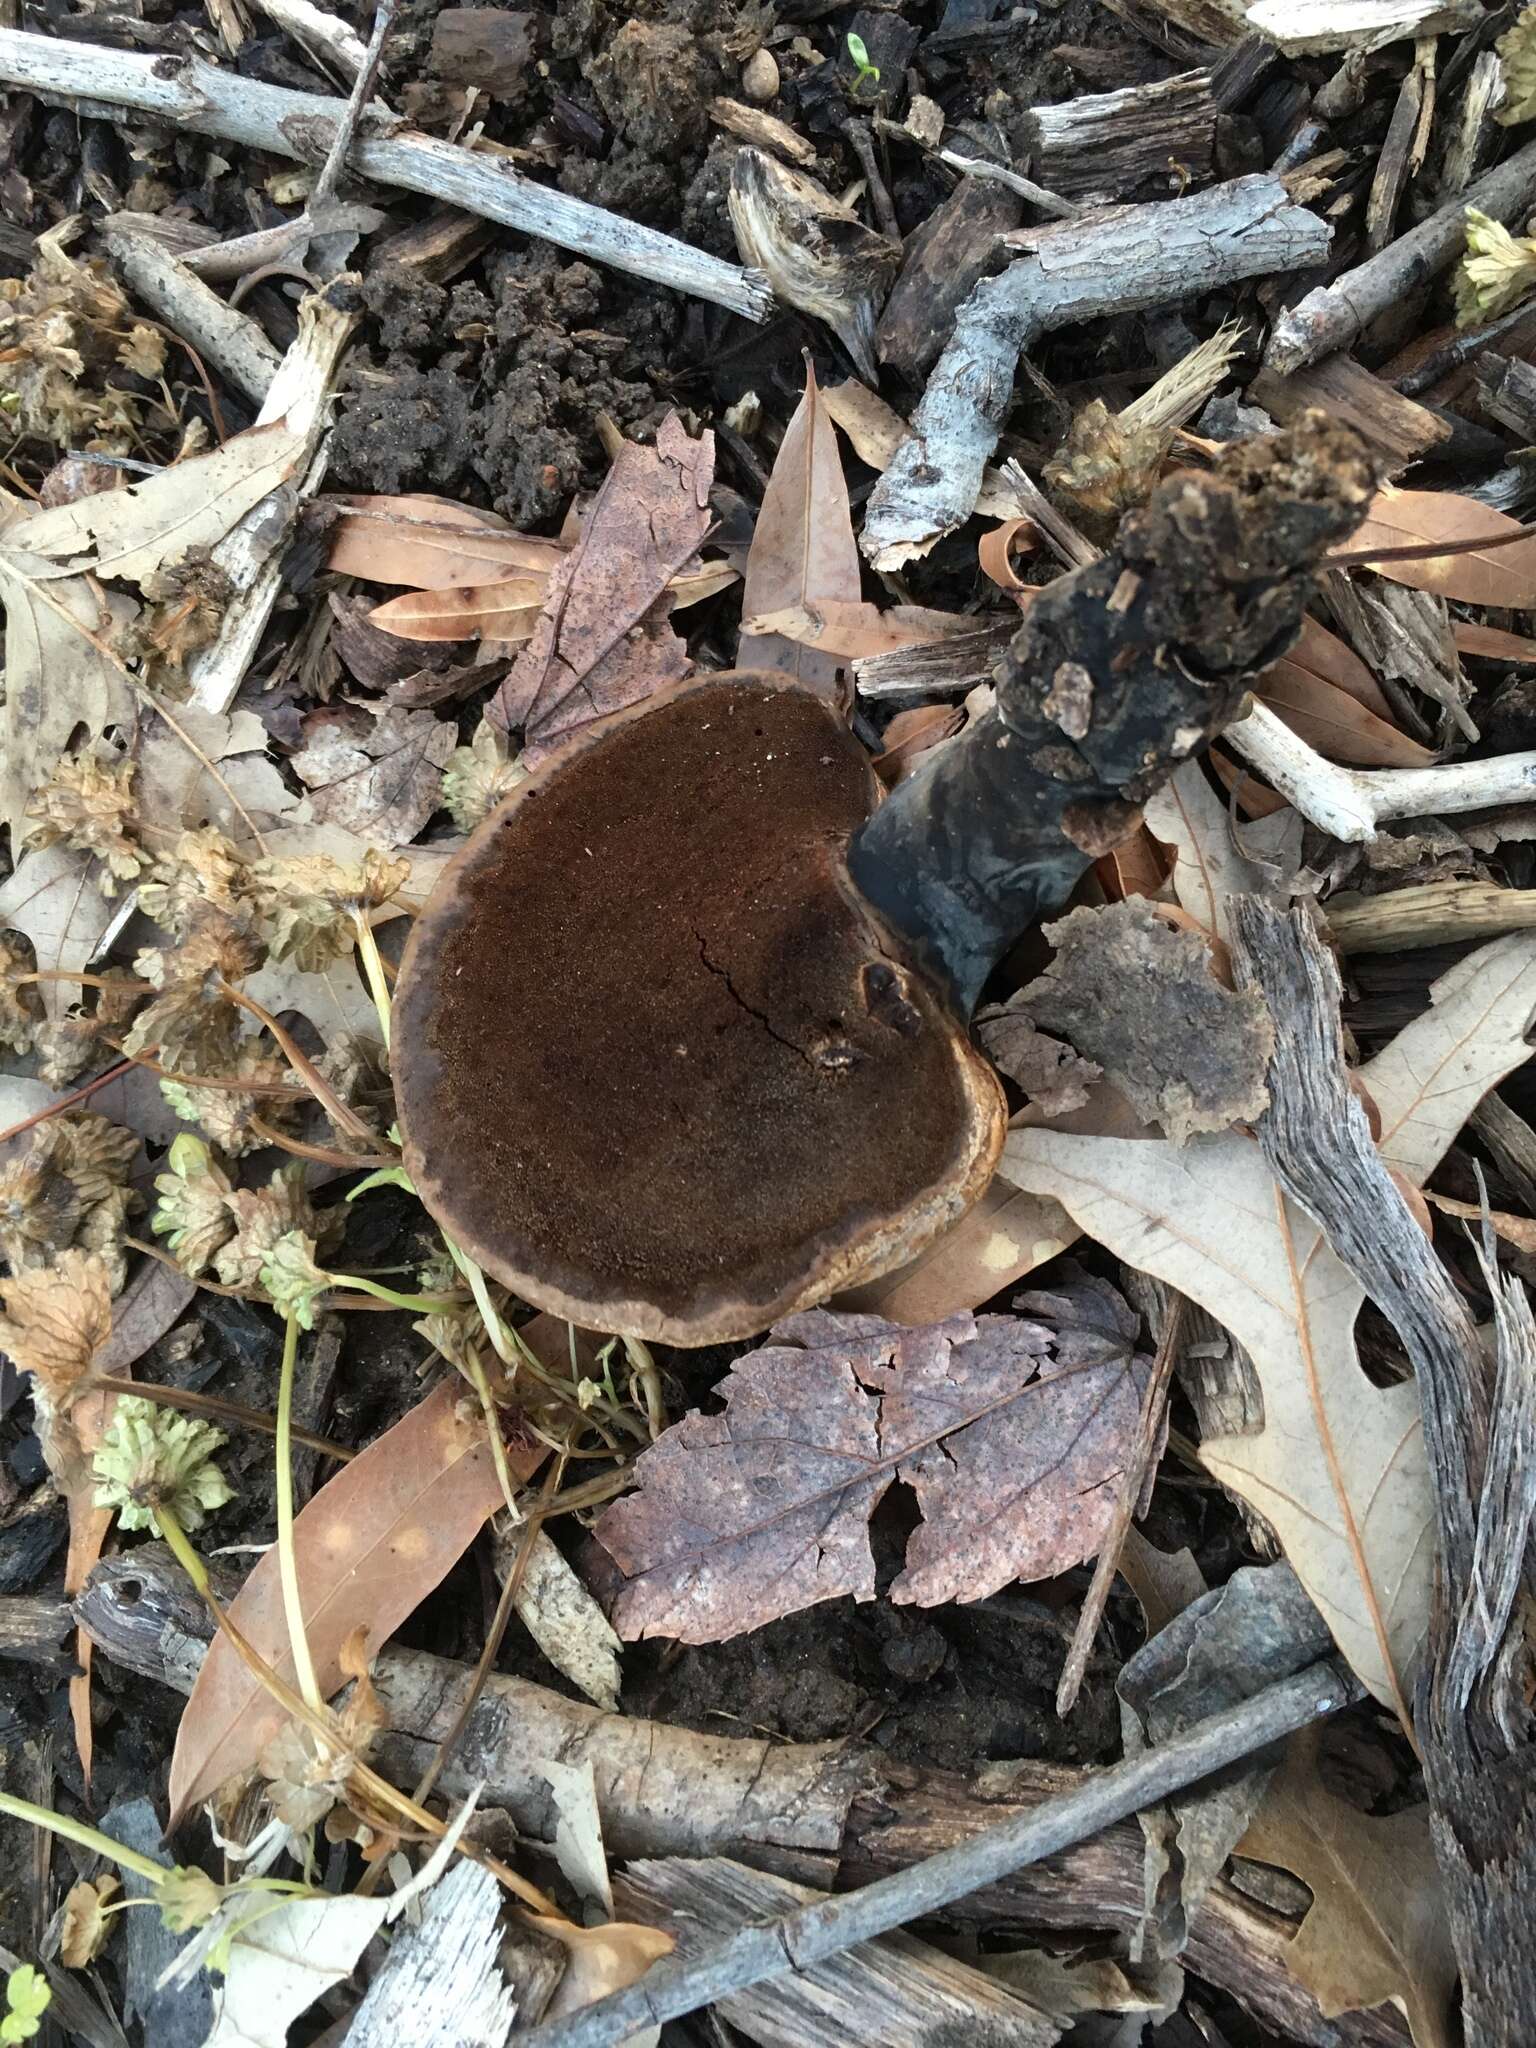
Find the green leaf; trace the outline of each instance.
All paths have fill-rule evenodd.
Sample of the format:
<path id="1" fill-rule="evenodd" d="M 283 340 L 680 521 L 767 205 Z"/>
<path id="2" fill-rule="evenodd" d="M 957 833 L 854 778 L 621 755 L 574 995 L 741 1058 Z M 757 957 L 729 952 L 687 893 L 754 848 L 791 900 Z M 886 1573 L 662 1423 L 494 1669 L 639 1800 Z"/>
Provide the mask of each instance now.
<path id="1" fill-rule="evenodd" d="M 52 1999 L 51 1987 L 41 1973 L 32 1965 L 22 1965 L 9 1975 L 6 1985 L 6 2016 L 0 2020 L 0 2043 L 21 2043 L 31 2039 L 39 2030 L 42 2018 Z"/>

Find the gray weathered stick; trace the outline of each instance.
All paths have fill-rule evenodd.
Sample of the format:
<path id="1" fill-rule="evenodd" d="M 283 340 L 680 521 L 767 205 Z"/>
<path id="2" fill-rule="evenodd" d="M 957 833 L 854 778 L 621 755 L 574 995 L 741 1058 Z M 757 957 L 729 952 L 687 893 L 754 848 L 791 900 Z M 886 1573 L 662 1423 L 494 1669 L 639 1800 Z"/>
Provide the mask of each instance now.
<path id="1" fill-rule="evenodd" d="M 1283 375 L 1350 345 L 1369 324 L 1404 295 L 1429 281 L 1461 254 L 1465 244 L 1465 209 L 1470 205 L 1506 224 L 1536 198 L 1536 142 L 1532 142 L 1375 256 L 1308 295 L 1276 320 L 1265 358 L 1266 367 Z"/>
<path id="2" fill-rule="evenodd" d="M 227 303 L 161 243 L 109 216 L 102 224 L 103 237 L 125 283 L 155 317 L 194 347 L 207 363 L 258 406 L 264 401 L 283 356 L 253 319 Z"/>
<path id="3" fill-rule="evenodd" d="M 600 1999 L 574 2016 L 534 2028 L 525 2036 L 530 2048 L 609 2048 L 637 2029 L 687 2014 L 722 1996 L 811 1965 L 907 1923 L 1079 1841 L 1361 1697 L 1360 1687 L 1336 1662 L 1329 1659 L 1266 1689 L 1239 1707 L 1200 1723 L 1188 1733 L 1091 1777 L 1076 1789 L 901 1873 L 758 1925 L 744 1927 L 714 1950 L 685 1962 L 662 1962 L 631 1988 Z"/>
<path id="4" fill-rule="evenodd" d="M 754 320 L 766 319 L 774 301 L 765 279 L 649 228 L 529 180 L 504 161 L 411 132 L 369 108 L 349 158 L 354 171 L 371 180 L 447 202 L 578 253 L 583 257 L 725 306 Z M 254 82 L 193 59 L 142 56 L 0 28 L 0 81 L 41 94 L 79 98 L 162 118 L 190 131 L 317 165 L 325 160 L 344 110 L 344 101 Z"/>
<path id="5" fill-rule="evenodd" d="M 1114 209 L 1055 227 L 1029 231 L 1034 250 L 976 288 L 964 304 L 912 421 L 912 433 L 879 481 L 870 501 L 860 545 L 876 568 L 890 571 L 921 554 L 969 518 L 1010 402 L 1019 355 L 1043 334 L 1074 322 L 1161 305 L 1251 277 L 1302 268 L 1327 256 L 1331 232 L 1326 223 L 1291 202 L 1280 179 L 1260 173 L 1167 203 Z"/>

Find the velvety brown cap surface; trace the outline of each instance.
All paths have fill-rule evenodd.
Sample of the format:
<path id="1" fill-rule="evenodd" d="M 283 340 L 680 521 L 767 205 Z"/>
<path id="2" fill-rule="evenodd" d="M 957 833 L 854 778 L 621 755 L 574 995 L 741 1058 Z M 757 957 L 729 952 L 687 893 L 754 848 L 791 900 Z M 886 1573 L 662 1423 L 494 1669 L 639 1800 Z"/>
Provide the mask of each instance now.
<path id="1" fill-rule="evenodd" d="M 467 1250 L 527 1299 L 603 1328 L 696 1343 L 755 1332 L 790 1307 L 907 1258 L 982 1191 L 1002 1140 L 1003 1105 L 992 1075 L 928 995 L 882 952 L 880 935 L 843 880 L 841 848 L 876 796 L 865 754 L 823 703 L 766 679 L 735 677 L 685 685 L 604 726 L 527 784 L 479 830 L 436 890 L 405 955 L 394 1016 L 393 1053 L 408 1165 L 429 1208 Z"/>

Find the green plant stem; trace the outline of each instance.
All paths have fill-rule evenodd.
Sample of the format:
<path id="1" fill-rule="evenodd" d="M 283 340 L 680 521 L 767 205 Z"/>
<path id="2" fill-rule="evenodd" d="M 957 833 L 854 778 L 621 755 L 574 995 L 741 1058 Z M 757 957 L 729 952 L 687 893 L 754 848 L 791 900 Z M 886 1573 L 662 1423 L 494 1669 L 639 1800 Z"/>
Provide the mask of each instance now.
<path id="1" fill-rule="evenodd" d="M 72 1820 L 49 1809 L 6 1793 L 0 1793 L 0 1813 L 61 1836 L 157 1886 L 168 1873 L 166 1867 L 132 1851 L 85 1823 Z"/>
<path id="2" fill-rule="evenodd" d="M 316 1713 L 324 1712 L 325 1702 L 319 1687 L 307 1639 L 301 1601 L 293 1539 L 292 1432 L 293 1385 L 299 1327 L 295 1317 L 285 1317 L 284 1343 L 279 1378 L 275 1455 L 278 1560 L 284 1607 L 297 1685 L 303 1699 Z"/>
<path id="3" fill-rule="evenodd" d="M 470 1343 L 466 1347 L 472 1379 L 483 1413 L 492 1457 L 505 1504 L 514 1524 L 519 1524 L 525 1519 L 517 1501 L 514 1481 L 507 1458 L 498 1412 L 484 1367 L 476 1347 Z"/>
<path id="4" fill-rule="evenodd" d="M 463 1307 L 462 1298 L 407 1294 L 386 1287 L 365 1277 L 351 1274 L 329 1274 L 325 1276 L 334 1287 L 355 1289 L 391 1306 L 420 1313 L 449 1313 Z"/>
<path id="5" fill-rule="evenodd" d="M 166 1507 L 158 1505 L 153 1509 L 154 1521 L 158 1532 L 164 1539 L 202 1597 L 212 1603 L 211 1588 L 206 1566 L 177 1519 Z"/>

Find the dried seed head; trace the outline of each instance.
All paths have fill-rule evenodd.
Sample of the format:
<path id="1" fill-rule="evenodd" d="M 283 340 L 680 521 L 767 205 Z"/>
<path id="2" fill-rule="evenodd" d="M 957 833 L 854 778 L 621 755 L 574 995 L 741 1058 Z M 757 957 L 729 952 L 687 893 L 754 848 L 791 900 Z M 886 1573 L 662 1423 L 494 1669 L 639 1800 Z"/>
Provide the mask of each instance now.
<path id="1" fill-rule="evenodd" d="M 185 1531 L 198 1529 L 208 1513 L 233 1498 L 233 1491 L 212 1459 L 226 1441 L 224 1434 L 201 1420 L 158 1406 L 143 1397 L 124 1395 L 117 1400 L 106 1436 L 91 1463 L 97 1478 L 96 1505 L 116 1510 L 124 1529 L 150 1528 L 161 1535 L 160 1513 L 169 1516 Z"/>

